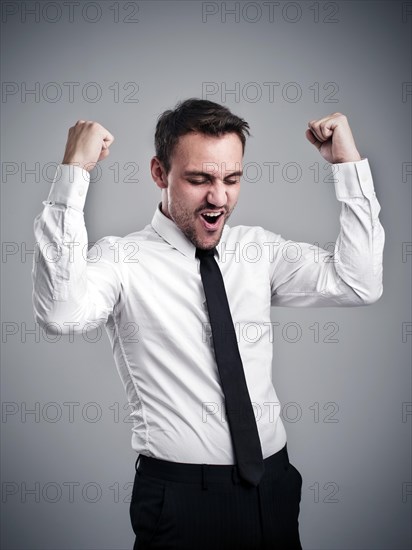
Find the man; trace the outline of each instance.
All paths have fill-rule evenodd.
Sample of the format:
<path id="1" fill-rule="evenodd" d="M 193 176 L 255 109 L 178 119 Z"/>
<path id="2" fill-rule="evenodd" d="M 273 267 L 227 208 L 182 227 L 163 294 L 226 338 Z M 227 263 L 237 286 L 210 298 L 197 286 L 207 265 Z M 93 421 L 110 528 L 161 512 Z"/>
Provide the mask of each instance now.
<path id="1" fill-rule="evenodd" d="M 336 165 L 335 192 L 342 204 L 341 227 L 334 254 L 302 242 L 294 243 L 260 227 L 229 227 L 226 223 L 238 200 L 245 143 L 250 125 L 218 103 L 190 98 L 158 117 L 155 138 L 156 156 L 151 159 L 151 174 L 162 195 L 151 224 L 125 237 L 106 237 L 97 242 L 87 259 L 82 251 L 88 242 L 83 213 L 90 169 L 107 156 L 114 137 L 98 123 L 80 120 L 70 129 L 65 153 L 42 213 L 36 217 L 34 227 L 38 251 L 33 267 L 35 319 L 41 324 L 58 323 L 61 329 L 81 331 L 89 322 L 106 325 L 116 364 L 133 411 L 132 445 L 138 455 L 130 512 L 136 549 L 301 549 L 298 525 L 302 477 L 288 459 L 285 430 L 279 415 L 279 403 L 272 382 L 272 348 L 270 306 L 359 306 L 373 303 L 382 295 L 382 256 L 385 234 L 378 218 L 379 210 L 367 159 L 360 158 L 346 117 L 338 112 L 310 122 L 305 135 L 327 161 Z M 258 339 L 243 337 L 251 322 L 260 330 Z M 58 249 L 57 257 L 48 258 L 51 241 Z"/>

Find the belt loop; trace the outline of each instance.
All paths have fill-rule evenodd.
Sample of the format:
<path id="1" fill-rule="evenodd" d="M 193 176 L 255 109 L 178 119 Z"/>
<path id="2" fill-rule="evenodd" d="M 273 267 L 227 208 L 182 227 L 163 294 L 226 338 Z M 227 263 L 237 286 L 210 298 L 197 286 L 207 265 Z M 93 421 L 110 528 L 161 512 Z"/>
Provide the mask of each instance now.
<path id="1" fill-rule="evenodd" d="M 237 465 L 234 465 L 232 468 L 232 482 L 235 484 L 239 484 L 239 478 L 238 474 Z"/>
<path id="2" fill-rule="evenodd" d="M 202 489 L 204 490 L 208 489 L 207 482 L 207 474 L 206 476 L 207 470 L 207 464 L 202 464 Z"/>

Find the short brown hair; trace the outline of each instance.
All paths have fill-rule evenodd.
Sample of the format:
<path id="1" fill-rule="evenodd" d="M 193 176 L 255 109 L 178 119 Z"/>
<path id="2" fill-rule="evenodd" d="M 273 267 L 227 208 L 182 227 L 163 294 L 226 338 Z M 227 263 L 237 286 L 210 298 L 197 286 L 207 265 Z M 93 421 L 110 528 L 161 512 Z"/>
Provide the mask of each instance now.
<path id="1" fill-rule="evenodd" d="M 174 110 L 167 110 L 160 115 L 157 121 L 155 136 L 155 147 L 156 155 L 163 165 L 168 175 L 171 167 L 171 159 L 175 147 L 180 137 L 191 132 L 197 132 L 213 136 L 220 136 L 229 133 L 237 134 L 242 143 L 243 153 L 245 149 L 246 135 L 250 136 L 249 124 L 243 119 L 231 113 L 229 109 L 219 104 L 206 100 L 192 98 L 178 102 Z"/>

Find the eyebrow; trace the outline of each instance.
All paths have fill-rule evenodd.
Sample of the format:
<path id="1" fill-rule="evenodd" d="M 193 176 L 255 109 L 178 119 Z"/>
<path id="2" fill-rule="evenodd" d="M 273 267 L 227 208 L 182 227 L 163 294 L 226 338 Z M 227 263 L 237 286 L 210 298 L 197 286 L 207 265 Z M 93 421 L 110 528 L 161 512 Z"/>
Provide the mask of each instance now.
<path id="1" fill-rule="evenodd" d="M 183 175 L 186 176 L 202 176 L 207 178 L 210 179 L 214 177 L 210 173 L 201 171 L 185 171 Z M 237 176 L 241 176 L 243 175 L 243 171 L 235 171 L 225 176 L 225 179 L 229 177 Z"/>

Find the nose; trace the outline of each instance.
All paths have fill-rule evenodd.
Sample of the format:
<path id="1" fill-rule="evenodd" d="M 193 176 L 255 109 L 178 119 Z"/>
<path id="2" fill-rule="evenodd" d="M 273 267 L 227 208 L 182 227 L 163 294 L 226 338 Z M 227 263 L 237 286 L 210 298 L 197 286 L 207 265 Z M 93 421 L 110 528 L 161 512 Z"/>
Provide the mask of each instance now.
<path id="1" fill-rule="evenodd" d="M 225 184 L 220 180 L 216 180 L 210 188 L 207 197 L 208 202 L 213 205 L 217 207 L 222 207 L 226 205 L 227 201 L 227 196 Z"/>

